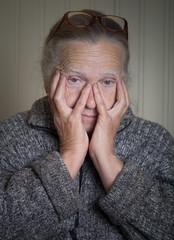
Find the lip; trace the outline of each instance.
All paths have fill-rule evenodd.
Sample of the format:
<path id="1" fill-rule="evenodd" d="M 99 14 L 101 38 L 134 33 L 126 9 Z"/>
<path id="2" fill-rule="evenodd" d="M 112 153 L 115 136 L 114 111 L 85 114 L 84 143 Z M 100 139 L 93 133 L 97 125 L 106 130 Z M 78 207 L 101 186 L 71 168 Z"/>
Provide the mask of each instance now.
<path id="1" fill-rule="evenodd" d="M 97 115 L 88 115 L 82 114 L 82 118 L 87 119 L 91 120 L 89 119 L 93 120 L 91 119 L 95 120 L 97 117 Z"/>

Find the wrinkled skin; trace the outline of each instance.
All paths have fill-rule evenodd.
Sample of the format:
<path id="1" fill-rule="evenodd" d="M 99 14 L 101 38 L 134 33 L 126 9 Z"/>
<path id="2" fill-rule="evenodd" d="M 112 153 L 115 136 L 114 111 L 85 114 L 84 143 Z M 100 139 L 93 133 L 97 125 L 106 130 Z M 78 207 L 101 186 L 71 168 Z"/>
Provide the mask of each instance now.
<path id="1" fill-rule="evenodd" d="M 88 151 L 100 176 L 106 192 L 111 188 L 123 167 L 123 162 L 114 155 L 114 141 L 122 118 L 126 112 L 129 106 L 129 97 L 127 89 L 124 83 L 123 65 L 122 67 L 123 57 L 122 50 L 120 46 L 105 40 L 102 40 L 95 44 L 80 42 L 72 42 L 63 46 L 61 58 L 61 64 L 57 66 L 52 82 L 46 89 L 49 95 L 49 100 L 54 119 L 54 123 L 60 139 L 60 153 L 69 171 L 72 178 L 74 179 L 83 163 L 86 155 Z M 89 134 L 91 137 L 89 141 Z"/>

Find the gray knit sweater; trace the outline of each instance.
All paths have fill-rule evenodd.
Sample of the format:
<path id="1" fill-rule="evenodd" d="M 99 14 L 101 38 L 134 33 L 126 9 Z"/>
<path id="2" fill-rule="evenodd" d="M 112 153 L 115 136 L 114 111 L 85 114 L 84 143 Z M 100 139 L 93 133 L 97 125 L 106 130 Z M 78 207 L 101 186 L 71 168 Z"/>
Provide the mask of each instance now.
<path id="1" fill-rule="evenodd" d="M 64 240 L 77 239 L 86 240 L 90 239 L 95 240 L 121 240 L 126 239 L 137 240 L 141 239 L 158 240 L 174 240 L 174 141 L 171 135 L 160 125 L 135 117 L 130 108 L 121 123 L 115 142 L 115 153 L 125 164 L 121 173 L 109 193 L 105 192 L 98 174 L 93 165 L 88 155 L 75 180 L 73 181 L 59 153 L 59 140 L 54 126 L 47 99 L 43 98 L 36 102 L 30 111 L 18 114 L 1 123 L 0 128 L 0 200 L 1 220 L 0 225 L 2 229 L 0 239 L 7 240 L 55 240 L 60 239 Z"/>

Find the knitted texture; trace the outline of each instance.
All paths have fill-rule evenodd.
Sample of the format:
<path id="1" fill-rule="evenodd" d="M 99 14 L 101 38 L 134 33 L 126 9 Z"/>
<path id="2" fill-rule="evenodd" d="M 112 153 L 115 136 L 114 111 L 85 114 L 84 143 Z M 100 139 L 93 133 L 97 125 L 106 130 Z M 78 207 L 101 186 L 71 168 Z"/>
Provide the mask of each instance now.
<path id="1" fill-rule="evenodd" d="M 141 239 L 158 240 L 174 240 L 174 141 L 171 135 L 161 126 L 134 116 L 130 108 L 122 121 L 115 140 L 115 153 L 124 163 L 124 167 L 118 178 L 108 193 L 104 191 L 100 178 L 88 154 L 75 180 L 73 181 L 59 153 L 59 142 L 47 99 L 43 98 L 35 103 L 30 111 L 18 114 L 6 120 L 0 124 L 0 205 L 1 217 L 0 221 L 1 231 L 0 240 L 63 240 L 78 239 L 121 240 L 126 239 L 137 240 Z"/>

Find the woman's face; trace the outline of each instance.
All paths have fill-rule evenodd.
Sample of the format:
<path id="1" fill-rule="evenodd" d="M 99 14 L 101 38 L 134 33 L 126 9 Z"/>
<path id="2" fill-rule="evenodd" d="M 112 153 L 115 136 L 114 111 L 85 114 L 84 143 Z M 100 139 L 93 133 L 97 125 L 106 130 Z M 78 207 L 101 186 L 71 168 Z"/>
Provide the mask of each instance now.
<path id="1" fill-rule="evenodd" d="M 102 40 L 95 44 L 80 42 L 72 42 L 64 45 L 61 58 L 61 63 L 58 67 L 62 74 L 66 75 L 66 86 L 65 97 L 67 104 L 70 108 L 74 108 L 77 101 L 85 84 L 89 83 L 91 84 L 98 83 L 101 93 L 107 109 L 108 110 L 112 108 L 116 100 L 116 85 L 118 80 L 123 76 L 122 72 L 122 68 L 123 56 L 121 47 L 118 45 L 105 40 Z M 96 105 L 92 87 L 85 107 L 82 116 L 82 120 L 84 127 L 87 132 L 92 132 L 95 126 L 97 119 L 98 115 Z"/>

